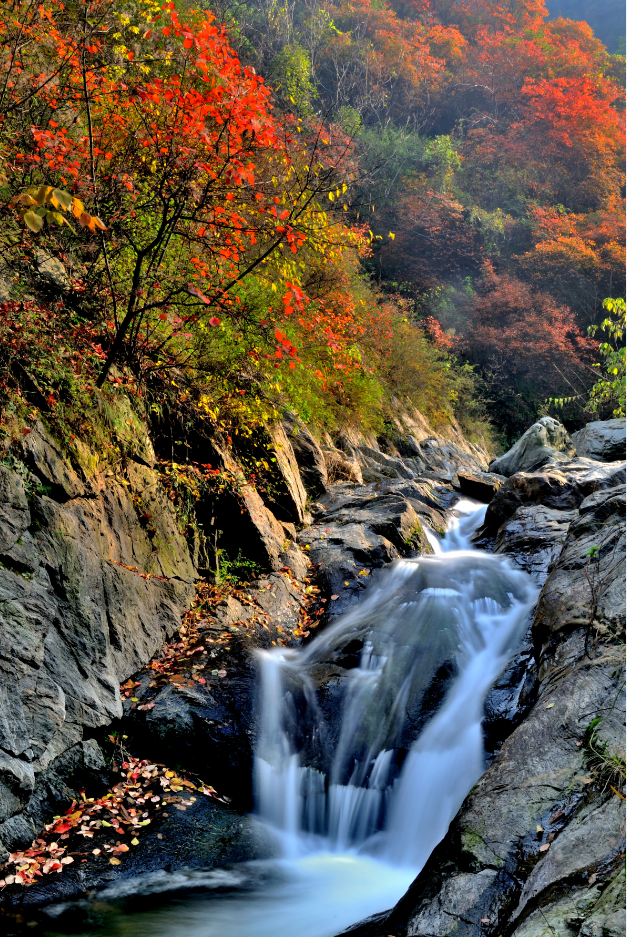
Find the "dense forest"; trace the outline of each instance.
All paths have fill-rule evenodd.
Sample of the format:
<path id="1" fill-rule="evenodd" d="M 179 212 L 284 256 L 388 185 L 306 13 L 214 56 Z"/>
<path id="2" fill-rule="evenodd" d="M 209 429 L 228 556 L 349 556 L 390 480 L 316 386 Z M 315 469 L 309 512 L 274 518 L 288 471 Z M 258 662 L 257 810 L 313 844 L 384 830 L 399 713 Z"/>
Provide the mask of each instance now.
<path id="1" fill-rule="evenodd" d="M 572 430 L 592 417 L 620 414 L 624 369 L 623 83 L 625 58 L 610 53 L 585 22 L 549 16 L 543 0 L 258 0 L 254 3 L 217 0 L 200 12 L 187 0 L 161 5 L 151 0 L 11 0 L 0 11 L 3 70 L 0 111 L 3 306 L 0 377 L 10 410 L 24 418 L 40 412 L 65 437 L 90 432 L 94 403 L 123 390 L 158 417 L 175 409 L 181 422 L 203 419 L 229 433 L 247 433 L 286 407 L 313 424 L 333 431 L 347 420 L 381 433 L 395 401 L 419 407 L 436 426 L 456 418 L 468 436 L 499 446 L 516 437 L 541 414 L 557 413 Z"/>

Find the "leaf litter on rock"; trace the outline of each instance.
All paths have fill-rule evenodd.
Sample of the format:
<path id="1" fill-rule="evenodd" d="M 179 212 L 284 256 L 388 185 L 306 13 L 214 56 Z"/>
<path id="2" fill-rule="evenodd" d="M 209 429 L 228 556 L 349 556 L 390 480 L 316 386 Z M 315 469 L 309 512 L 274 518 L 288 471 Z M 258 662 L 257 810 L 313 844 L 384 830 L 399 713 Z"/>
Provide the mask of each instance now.
<path id="1" fill-rule="evenodd" d="M 73 800 L 65 814 L 54 817 L 28 849 L 11 852 L 8 860 L 0 869 L 0 889 L 12 885 L 29 886 L 51 872 L 60 872 L 78 858 L 83 862 L 104 857 L 112 866 L 121 864 L 119 856 L 130 851 L 130 846 L 119 838 L 134 834 L 129 844 L 134 847 L 140 844 L 139 833 L 159 817 L 162 804 L 172 804 L 183 811 L 198 798 L 192 796 L 183 807 L 180 792 L 194 792 L 226 803 L 230 803 L 230 798 L 219 796 L 213 787 L 201 781 L 195 783 L 162 765 L 152 763 L 126 755 L 121 767 L 123 777 L 100 798 L 87 798 L 82 791 L 79 800 Z M 158 783 L 162 792 L 156 794 L 153 789 Z M 109 840 L 112 835 L 119 837 L 114 843 Z M 62 845 L 59 840 L 69 841 Z M 90 847 L 85 850 L 86 840 Z"/>

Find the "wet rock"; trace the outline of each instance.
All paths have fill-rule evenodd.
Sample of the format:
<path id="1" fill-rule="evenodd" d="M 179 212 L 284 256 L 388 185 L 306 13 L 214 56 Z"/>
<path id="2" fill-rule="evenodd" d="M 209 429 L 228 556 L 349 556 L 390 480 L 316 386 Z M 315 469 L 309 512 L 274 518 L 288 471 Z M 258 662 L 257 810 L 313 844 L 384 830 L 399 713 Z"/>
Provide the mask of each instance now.
<path id="1" fill-rule="evenodd" d="M 588 423 L 584 428 L 573 434 L 571 438 L 578 456 L 606 462 L 611 462 L 626 459 L 626 422 L 624 418 L 604 421 L 596 421 Z"/>
<path id="2" fill-rule="evenodd" d="M 255 819 L 202 795 L 192 800 L 192 794 L 183 792 L 179 806 L 167 806 L 142 833 L 140 843 L 122 855 L 120 865 L 112 866 L 107 855 L 92 857 L 84 864 L 74 864 L 60 875 L 52 875 L 28 888 L 10 887 L 3 890 L 3 910 L 9 915 L 19 914 L 33 925 L 40 923 L 42 927 L 74 931 L 92 925 L 94 909 L 86 902 L 72 904 L 87 896 L 100 902 L 109 902 L 135 896 L 154 895 L 164 891 L 201 891 L 204 886 L 215 889 L 220 882 L 210 870 L 219 868 L 225 886 L 232 884 L 234 874 L 227 871 L 231 865 L 276 856 L 276 842 Z"/>
<path id="3" fill-rule="evenodd" d="M 575 455 L 575 449 L 565 428 L 556 420 L 550 417 L 543 417 L 529 428 L 510 450 L 490 463 L 490 472 L 498 473 L 508 477 L 519 472 L 532 472 L 548 461 L 567 461 Z"/>
<path id="4" fill-rule="evenodd" d="M 333 487 L 320 501 L 321 507 L 326 508 L 323 516 L 316 519 L 315 524 L 299 533 L 298 541 L 306 550 L 316 570 L 317 582 L 327 603 L 326 620 L 336 617 L 358 601 L 371 571 L 400 556 L 417 549 L 428 553 L 432 552 L 424 531 L 423 522 L 407 497 L 390 486 L 380 494 L 370 488 L 343 485 Z M 417 502 L 419 497 L 426 499 L 425 486 L 417 486 L 412 490 Z M 430 508 L 421 500 L 419 504 L 425 514 Z"/>
<path id="5" fill-rule="evenodd" d="M 493 473 L 475 472 L 458 472 L 459 489 L 463 495 L 489 504 L 495 493 L 506 480 L 505 476 Z"/>
<path id="6" fill-rule="evenodd" d="M 577 511 L 562 511 L 548 508 L 543 505 L 532 505 L 518 508 L 499 530 L 496 540 L 494 552 L 509 555 L 516 566 L 529 573 L 539 588 L 544 584 L 550 568 L 559 557 L 571 523 L 578 515 Z"/>

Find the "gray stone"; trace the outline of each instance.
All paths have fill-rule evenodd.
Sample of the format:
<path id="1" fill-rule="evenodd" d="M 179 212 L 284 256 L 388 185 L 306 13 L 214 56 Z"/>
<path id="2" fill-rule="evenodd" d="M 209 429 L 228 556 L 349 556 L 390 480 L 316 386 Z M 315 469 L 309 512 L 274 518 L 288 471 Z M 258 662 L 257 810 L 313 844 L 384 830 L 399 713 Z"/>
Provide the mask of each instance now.
<path id="1" fill-rule="evenodd" d="M 529 573 L 540 588 L 544 583 L 550 568 L 560 555 L 571 522 L 579 516 L 577 511 L 562 511 L 548 508 L 543 505 L 531 505 L 518 508 L 511 518 L 501 527 L 497 536 L 494 552 L 506 554 L 511 557 L 515 565 Z"/>
<path id="2" fill-rule="evenodd" d="M 36 249 L 35 254 L 35 263 L 37 271 L 42 279 L 50 286 L 61 292 L 65 292 L 69 290 L 71 286 L 71 281 L 64 266 L 59 259 L 42 249 Z"/>
<path id="3" fill-rule="evenodd" d="M 0 467 L 0 815 L 0 843 L 17 845 L 20 836 L 69 803 L 73 775 L 97 776 L 104 769 L 99 751 L 93 740 L 81 744 L 82 730 L 104 725 L 122 714 L 119 684 L 144 664 L 180 623 L 180 616 L 193 594 L 194 568 L 171 506 L 151 468 L 131 462 L 127 467 L 128 485 L 106 476 L 94 476 L 87 487 L 74 471 L 58 445 L 40 423 L 20 442 L 23 458 L 49 494 L 38 493 L 25 468 L 19 476 L 5 465 Z M 142 512 L 151 513 L 152 524 L 142 523 Z M 30 502 L 25 495 L 24 478 L 28 486 Z"/>
<path id="4" fill-rule="evenodd" d="M 490 463 L 490 471 L 509 477 L 519 472 L 536 470 L 549 461 L 559 462 L 568 460 L 575 455 L 575 449 L 565 428 L 556 420 L 551 417 L 543 417 L 529 428 L 510 450 Z"/>
<path id="5" fill-rule="evenodd" d="M 489 503 L 496 492 L 506 480 L 505 476 L 494 473 L 474 472 L 458 472 L 459 489 L 463 495 L 487 503 Z"/>
<path id="6" fill-rule="evenodd" d="M 285 491 L 280 499 L 281 506 L 286 510 L 288 515 L 287 520 L 302 524 L 305 517 L 305 508 L 307 497 L 300 474 L 292 443 L 285 430 L 281 424 L 275 424 L 267 428 L 270 436 L 278 470 L 282 479 Z"/>
<path id="7" fill-rule="evenodd" d="M 626 421 L 624 417 L 605 421 L 596 421 L 588 423 L 584 428 L 573 434 L 571 438 L 578 456 L 589 458 L 605 462 L 612 462 L 626 458 Z"/>

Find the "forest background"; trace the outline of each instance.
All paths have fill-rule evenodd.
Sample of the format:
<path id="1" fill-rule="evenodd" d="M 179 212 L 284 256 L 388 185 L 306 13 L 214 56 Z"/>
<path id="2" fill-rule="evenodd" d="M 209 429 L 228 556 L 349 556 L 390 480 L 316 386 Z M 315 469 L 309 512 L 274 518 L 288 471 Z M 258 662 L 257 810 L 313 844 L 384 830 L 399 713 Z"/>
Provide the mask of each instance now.
<path id="1" fill-rule="evenodd" d="M 436 426 L 456 418 L 469 438 L 505 447 L 542 413 L 556 413 L 570 429 L 624 412 L 624 56 L 609 52 L 586 22 L 550 16 L 542 0 L 219 0 L 160 4 L 150 0 L 9 0 L 0 11 L 3 65 L 0 92 L 0 202 L 4 300 L 0 325 L 0 377 L 8 415 L 27 422 L 41 416 L 67 441 L 95 431 L 96 414 L 122 393 L 169 431 L 172 459 L 184 459 L 185 431 L 199 420 L 233 438 L 248 437 L 286 408 L 317 427 L 334 432 L 348 422 L 385 435 L 396 405 L 418 406 Z M 559 8 L 583 12 L 582 3 L 563 1 Z"/>

